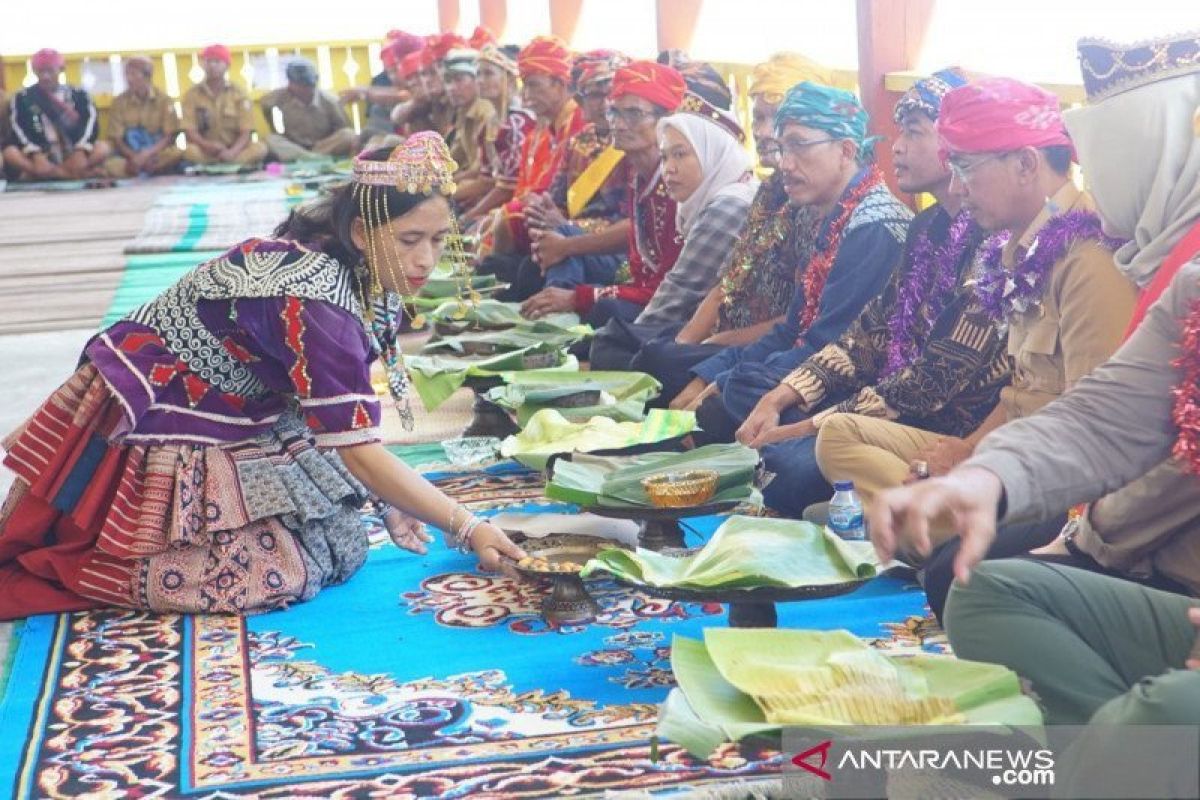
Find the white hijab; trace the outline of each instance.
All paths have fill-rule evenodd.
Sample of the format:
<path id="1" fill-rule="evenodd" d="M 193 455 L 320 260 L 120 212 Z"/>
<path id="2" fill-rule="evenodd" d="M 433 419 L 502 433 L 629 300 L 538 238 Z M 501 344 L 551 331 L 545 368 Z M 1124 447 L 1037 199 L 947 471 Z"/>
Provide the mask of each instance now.
<path id="1" fill-rule="evenodd" d="M 1200 72 L 1156 82 L 1121 93 L 1096 104 L 1065 112 L 1065 123 L 1075 145 L 1084 174 L 1108 234 L 1131 240 L 1114 254 L 1117 267 L 1140 288 L 1146 286 L 1172 248 L 1200 218 L 1200 116 Z"/>
<path id="2" fill-rule="evenodd" d="M 703 177 L 699 186 L 687 199 L 677 204 L 677 231 L 684 237 L 700 212 L 715 198 L 726 195 L 743 197 L 749 204 L 757 190 L 759 182 L 753 176 L 753 159 L 731 133 L 716 123 L 690 113 L 677 113 L 658 120 L 657 131 L 660 139 L 666 127 L 673 128 L 687 139 L 696 154 L 701 166 Z"/>

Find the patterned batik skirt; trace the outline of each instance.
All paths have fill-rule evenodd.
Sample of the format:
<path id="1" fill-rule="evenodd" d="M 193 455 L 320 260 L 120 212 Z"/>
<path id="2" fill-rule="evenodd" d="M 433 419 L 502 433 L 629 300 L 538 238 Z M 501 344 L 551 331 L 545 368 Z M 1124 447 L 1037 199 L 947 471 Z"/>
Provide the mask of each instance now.
<path id="1" fill-rule="evenodd" d="M 248 614 L 270 610 L 313 597 L 323 586 L 344 582 L 363 564 L 369 547 L 359 511 L 367 493 L 334 452 L 317 449 L 297 413 L 285 413 L 268 434 L 216 447 L 186 444 L 128 445 L 111 442 L 124 419 L 121 404 L 94 367 L 85 364 L 17 431 L 5 440 L 5 464 L 18 476 L 0 512 L 0 619 L 110 605 L 157 611 Z"/>

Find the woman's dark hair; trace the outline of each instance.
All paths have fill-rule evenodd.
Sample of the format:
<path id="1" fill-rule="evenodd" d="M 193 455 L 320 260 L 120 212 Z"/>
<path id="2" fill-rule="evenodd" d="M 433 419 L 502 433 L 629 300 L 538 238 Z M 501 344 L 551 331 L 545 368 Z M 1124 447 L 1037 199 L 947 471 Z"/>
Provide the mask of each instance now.
<path id="1" fill-rule="evenodd" d="M 351 235 L 352 225 L 355 219 L 361 216 L 361 208 L 353 182 L 348 181 L 334 187 L 315 199 L 295 208 L 274 231 L 274 237 L 297 241 L 326 253 L 347 266 L 358 264 L 362 259 L 362 252 L 354 245 Z M 371 192 L 382 192 L 385 199 L 387 214 L 393 220 L 404 215 L 422 203 L 430 199 L 431 195 L 402 192 L 392 187 L 372 187 Z M 364 152 L 360 157 L 372 161 L 386 161 L 395 148 L 383 147 Z"/>

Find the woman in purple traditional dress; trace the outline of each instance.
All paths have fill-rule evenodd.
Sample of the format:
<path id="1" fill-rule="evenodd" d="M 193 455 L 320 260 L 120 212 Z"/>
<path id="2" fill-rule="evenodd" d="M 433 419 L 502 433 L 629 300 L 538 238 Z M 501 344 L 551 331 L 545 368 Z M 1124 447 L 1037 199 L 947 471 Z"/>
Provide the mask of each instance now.
<path id="1" fill-rule="evenodd" d="M 448 202 L 454 166 L 439 135 L 422 133 L 392 150 L 376 150 L 356 159 L 353 180 L 292 214 L 269 239 L 252 239 L 197 267 L 164 293 L 94 337 L 85 347 L 79 368 L 5 444 L 5 464 L 18 475 L 0 514 L 0 619 L 110 605 L 166 612 L 256 613 L 309 599 L 327 585 L 344 582 L 364 564 L 369 544 L 359 511 L 370 496 L 384 503 L 388 530 L 397 545 L 421 554 L 430 540 L 423 523 L 437 525 L 457 548 L 474 550 L 485 570 L 524 554 L 499 530 L 469 513 L 387 452 L 380 443 L 380 403 L 370 383 L 370 363 L 381 357 L 401 416 L 410 428 L 406 380 L 395 340 L 403 307 L 400 298 L 417 290 L 437 263 L 454 226 Z"/>

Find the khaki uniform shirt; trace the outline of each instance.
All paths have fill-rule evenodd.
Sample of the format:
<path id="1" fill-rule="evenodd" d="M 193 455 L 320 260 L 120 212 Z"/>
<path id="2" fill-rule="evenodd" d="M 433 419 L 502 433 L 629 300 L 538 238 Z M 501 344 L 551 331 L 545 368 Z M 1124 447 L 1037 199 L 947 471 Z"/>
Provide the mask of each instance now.
<path id="1" fill-rule="evenodd" d="M 496 115 L 495 107 L 491 102 L 478 97 L 469 107 L 457 111 L 455 119 L 455 134 L 451 154 L 457 163 L 460 171 L 479 172 L 481 164 L 480 134 Z"/>
<path id="2" fill-rule="evenodd" d="M 1172 419 L 1173 391 L 1182 374 L 1172 363 L 1178 355 L 1183 324 L 1200 298 L 1200 262 L 1199 258 L 1184 267 L 1117 354 L 1046 411 L 999 428 L 981 442 L 976 454 L 963 465 L 987 468 L 1001 479 L 1006 497 L 1004 522 L 1051 518 L 1076 503 L 1095 501 L 1087 518 L 1068 525 L 1078 526 L 1078 546 L 1106 567 L 1136 575 L 1158 572 L 1183 584 L 1200 595 L 1200 477 L 1189 474 L 1169 458 L 1178 433 Z"/>
<path id="3" fill-rule="evenodd" d="M 161 135 L 171 138 L 180 130 L 180 121 L 173 102 L 170 98 L 157 88 L 151 86 L 145 98 L 138 97 L 130 89 L 114 98 L 108 114 L 108 138 L 115 142 L 122 142 L 126 129 L 138 127 L 144 128 L 150 134 Z"/>
<path id="4" fill-rule="evenodd" d="M 1082 377 L 1106 360 L 1120 345 L 1136 301 L 1136 288 L 1115 267 L 1111 252 L 1095 241 L 1076 242 L 1050 271 L 1041 302 L 1009 322 L 1008 350 L 1013 362 L 1012 384 L 1001 391 L 1001 400 L 1009 420 L 1029 416 L 1068 390 Z M 1002 252 L 1002 263 L 1009 268 L 1016 263 L 1018 252 L 1023 253 L 1036 239 L 1038 233 L 1055 213 L 1095 209 L 1090 197 L 1069 182 L 1055 194 L 1023 234 L 1010 240 Z"/>
<path id="5" fill-rule="evenodd" d="M 280 110 L 284 127 L 283 134 L 286 138 L 305 148 L 309 148 L 341 129 L 351 127 L 349 120 L 335 98 L 320 89 L 315 90 L 312 103 L 305 103 L 284 87 L 269 93 L 262 98 L 261 105 L 264 114 L 273 127 L 272 107 Z"/>
<path id="6" fill-rule="evenodd" d="M 214 95 L 203 82 L 194 86 L 185 93 L 182 102 L 183 109 L 182 126 L 185 130 L 195 130 L 206 138 L 216 141 L 226 147 L 232 146 L 243 132 L 251 131 L 254 126 L 251 101 L 240 87 L 227 82 L 224 88 Z"/>

